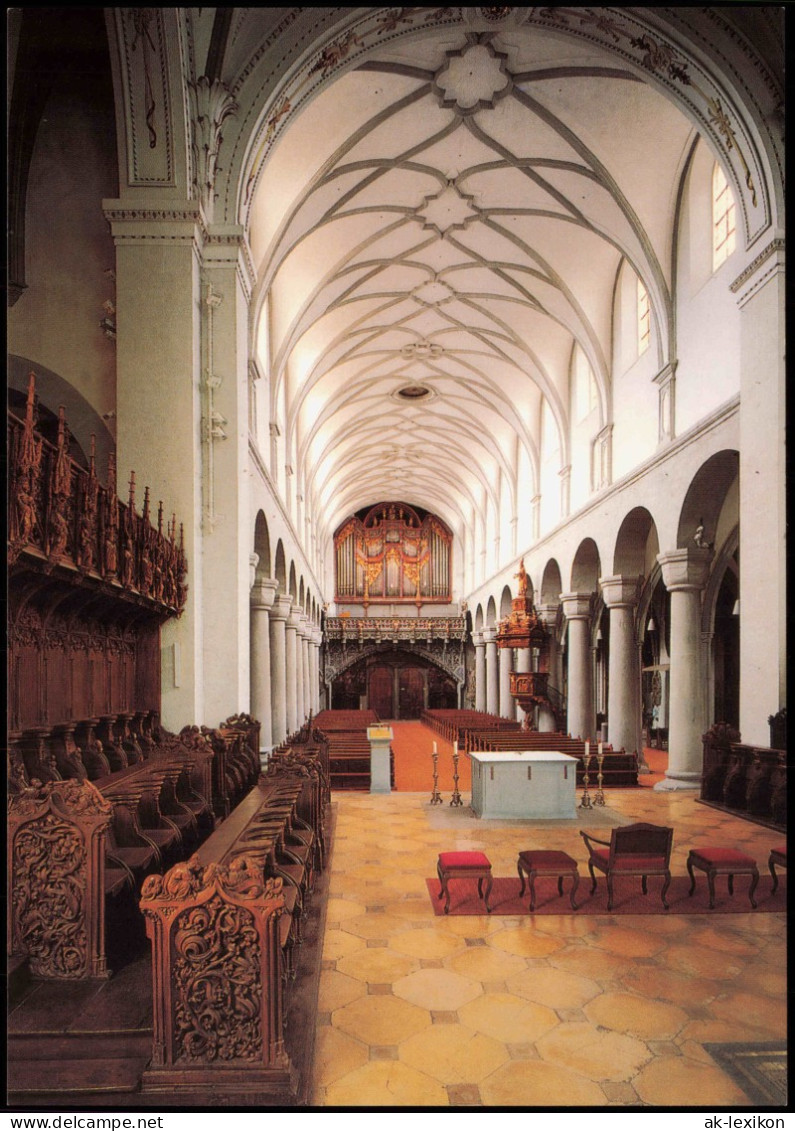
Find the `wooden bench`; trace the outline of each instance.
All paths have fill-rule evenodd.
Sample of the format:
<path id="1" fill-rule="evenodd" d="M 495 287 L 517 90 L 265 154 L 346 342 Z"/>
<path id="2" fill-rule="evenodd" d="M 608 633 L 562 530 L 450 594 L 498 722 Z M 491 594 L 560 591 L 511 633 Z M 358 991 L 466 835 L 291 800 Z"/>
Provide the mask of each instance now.
<path id="1" fill-rule="evenodd" d="M 141 906 L 152 943 L 154 1014 L 153 1057 L 141 1083 L 143 1092 L 176 1095 L 183 1093 L 283 1093 L 293 1088 L 293 1070 L 284 1047 L 285 984 L 295 975 L 295 949 L 300 942 L 300 922 L 311 887 L 317 830 L 300 815 L 314 813 L 313 793 L 320 795 L 320 782 L 306 764 L 284 760 L 270 768 L 190 860 L 171 869 L 165 876 L 149 876 L 142 891 Z M 195 1005 L 197 987 L 212 992 L 214 1008 L 224 1023 L 206 1028 Z M 191 946 L 194 933 L 202 946 Z"/>

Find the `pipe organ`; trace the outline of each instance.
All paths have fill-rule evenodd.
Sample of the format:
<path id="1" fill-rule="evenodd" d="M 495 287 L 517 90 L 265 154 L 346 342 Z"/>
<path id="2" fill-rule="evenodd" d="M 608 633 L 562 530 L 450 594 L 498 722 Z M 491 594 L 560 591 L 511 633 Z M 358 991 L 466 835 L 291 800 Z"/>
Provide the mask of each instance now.
<path id="1" fill-rule="evenodd" d="M 382 503 L 345 521 L 335 534 L 335 596 L 338 603 L 414 603 L 418 605 L 430 603 L 448 603 L 451 599 L 451 567 L 452 533 L 437 516 L 402 503 Z"/>

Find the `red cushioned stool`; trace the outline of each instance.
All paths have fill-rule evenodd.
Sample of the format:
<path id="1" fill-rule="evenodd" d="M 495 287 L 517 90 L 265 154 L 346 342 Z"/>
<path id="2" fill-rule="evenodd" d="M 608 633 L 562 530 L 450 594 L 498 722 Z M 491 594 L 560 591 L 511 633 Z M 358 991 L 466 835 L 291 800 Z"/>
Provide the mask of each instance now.
<path id="1" fill-rule="evenodd" d="M 579 882 L 579 876 L 577 862 L 563 851 L 549 850 L 528 850 L 518 853 L 517 870 L 521 882 L 520 897 L 525 893 L 525 873 L 529 881 L 530 900 L 529 911 L 535 911 L 535 877 L 553 876 L 558 879 L 558 894 L 563 896 L 563 878 L 567 875 L 572 877 L 573 883 L 570 894 L 571 909 L 577 910 L 574 898 Z"/>
<path id="2" fill-rule="evenodd" d="M 759 878 L 758 868 L 754 859 L 745 853 L 729 848 L 704 848 L 690 851 L 687 861 L 687 868 L 691 881 L 691 886 L 688 894 L 692 896 L 695 886 L 694 868 L 705 871 L 707 875 L 709 891 L 709 908 L 714 909 L 715 879 L 716 875 L 728 875 L 728 893 L 733 896 L 733 879 L 735 875 L 750 875 L 749 900 L 754 909 L 757 905 L 753 897 Z"/>
<path id="3" fill-rule="evenodd" d="M 777 890 L 778 884 L 778 876 L 775 870 L 775 865 L 787 869 L 787 848 L 785 843 L 772 849 L 767 863 L 773 879 L 771 894 Z"/>
<path id="4" fill-rule="evenodd" d="M 448 884 L 450 879 L 467 878 L 465 879 L 478 878 L 478 896 L 483 898 L 487 913 L 491 910 L 488 904 L 488 899 L 492 886 L 491 864 L 485 853 L 472 851 L 439 853 L 437 871 L 441 886 L 438 898 L 445 896 L 444 914 L 449 913 L 450 897 Z M 486 880 L 485 896 L 483 890 L 483 880 Z"/>

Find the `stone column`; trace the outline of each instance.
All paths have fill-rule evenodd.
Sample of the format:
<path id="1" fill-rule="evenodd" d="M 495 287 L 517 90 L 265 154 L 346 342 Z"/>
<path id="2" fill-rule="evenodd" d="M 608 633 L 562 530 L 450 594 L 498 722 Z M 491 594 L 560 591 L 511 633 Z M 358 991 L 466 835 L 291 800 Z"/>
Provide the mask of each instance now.
<path id="1" fill-rule="evenodd" d="M 296 728 L 300 727 L 305 715 L 304 703 L 305 699 L 305 671 L 303 659 L 304 614 L 299 611 L 297 615 L 296 634 Z"/>
<path id="2" fill-rule="evenodd" d="M 513 648 L 498 648 L 499 664 L 499 713 L 503 718 L 511 719 L 515 718 L 514 701 L 510 689 L 510 675 L 513 664 Z"/>
<path id="3" fill-rule="evenodd" d="M 269 610 L 273 604 L 278 586 L 276 578 L 260 578 L 256 580 L 250 594 L 251 618 L 251 713 L 260 723 L 260 751 L 269 751 L 273 744 L 272 719 L 272 692 L 271 669 L 270 624 Z"/>
<path id="4" fill-rule="evenodd" d="M 487 702 L 486 689 L 485 644 L 482 632 L 477 632 L 472 635 L 475 648 L 475 710 L 485 711 Z"/>
<path id="5" fill-rule="evenodd" d="M 322 644 L 322 634 L 320 629 L 316 628 L 315 631 L 313 656 L 314 664 L 313 688 L 314 694 L 314 713 L 317 714 L 321 709 L 320 663 L 320 659 Z"/>
<path id="6" fill-rule="evenodd" d="M 290 597 L 282 594 L 276 598 L 269 614 L 271 655 L 272 740 L 274 745 L 278 745 L 285 739 L 287 732 L 286 653 L 286 622 L 291 610 L 291 602 Z"/>
<path id="7" fill-rule="evenodd" d="M 531 672 L 531 655 L 529 647 L 524 647 L 515 649 L 515 672 Z M 526 714 L 518 701 L 515 701 L 515 715 L 516 721 L 525 722 Z"/>
<path id="8" fill-rule="evenodd" d="M 487 628 L 482 632 L 485 644 L 486 686 L 486 709 L 490 714 L 499 715 L 499 679 L 496 636 L 496 628 Z"/>
<path id="9" fill-rule="evenodd" d="M 590 650 L 589 632 L 590 628 L 591 595 L 586 593 L 561 594 L 563 610 L 568 622 L 568 683 L 567 706 L 567 730 L 571 736 L 586 739 L 592 738 L 595 724 L 592 706 Z"/>
<path id="10" fill-rule="evenodd" d="M 298 696 L 297 633 L 299 614 L 297 607 L 292 606 L 285 625 L 286 715 L 287 733 L 291 734 L 297 729 L 298 723 L 297 713 L 298 709 Z"/>
<path id="11" fill-rule="evenodd" d="M 302 652 L 303 680 L 303 709 L 302 722 L 309 716 L 311 709 L 311 693 L 310 660 L 309 656 L 310 648 L 310 624 L 308 618 L 304 617 L 304 628 L 301 640 Z"/>
<path id="12" fill-rule="evenodd" d="M 610 639 L 608 676 L 607 737 L 614 750 L 642 753 L 639 689 L 639 676 L 637 668 L 638 651 L 635 638 L 635 609 L 637 602 L 637 579 L 614 576 L 599 579 L 605 605 L 610 611 Z"/>
<path id="13" fill-rule="evenodd" d="M 548 685 L 551 702 L 558 706 L 561 700 L 562 679 L 561 666 L 561 655 L 556 631 L 559 605 L 554 604 L 536 606 L 539 617 L 549 634 L 548 665 Z M 540 731 L 549 732 L 557 731 L 563 724 L 557 718 L 554 712 L 543 706 L 539 711 L 539 717 L 538 726 Z"/>
<path id="14" fill-rule="evenodd" d="M 710 549 L 693 547 L 658 555 L 664 583 L 670 594 L 670 642 L 668 767 L 665 779 L 653 787 L 658 790 L 696 789 L 700 786 L 703 752 L 702 735 L 707 728 L 703 689 L 703 669 L 701 643 L 701 612 L 702 592 L 707 582 L 712 554 Z"/>

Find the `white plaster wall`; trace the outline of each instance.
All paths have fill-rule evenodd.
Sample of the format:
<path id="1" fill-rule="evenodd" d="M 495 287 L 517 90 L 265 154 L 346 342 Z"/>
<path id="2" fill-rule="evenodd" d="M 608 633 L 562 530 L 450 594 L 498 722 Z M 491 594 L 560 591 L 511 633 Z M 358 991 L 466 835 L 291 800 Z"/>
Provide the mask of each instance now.
<path id="1" fill-rule="evenodd" d="M 614 308 L 613 375 L 613 392 L 612 477 L 614 481 L 632 470 L 652 455 L 657 446 L 658 434 L 657 410 L 658 390 L 652 379 L 657 374 L 657 329 L 652 315 L 651 343 L 642 355 L 638 356 L 637 333 L 637 277 L 625 261 L 619 272 Z"/>
<path id="2" fill-rule="evenodd" d="M 684 432 L 705 415 L 737 393 L 740 388 L 740 313 L 729 285 L 737 275 L 739 254 L 737 250 L 714 274 L 712 268 L 712 174 L 714 159 L 708 148 L 701 142 L 697 147 L 687 175 L 678 231 L 677 260 L 678 279 L 676 312 L 677 334 L 676 413 L 676 433 Z"/>
<path id="3" fill-rule="evenodd" d="M 551 556 L 558 562 L 564 587 L 571 574 L 572 563 L 578 547 L 585 538 L 592 538 L 596 544 L 602 564 L 614 561 L 615 545 L 621 524 L 628 513 L 636 507 L 645 507 L 654 519 L 661 553 L 676 548 L 681 508 L 691 482 L 702 465 L 715 452 L 739 447 L 739 413 L 736 403 L 659 452 L 650 460 L 597 496 L 567 522 L 559 524 L 533 545 L 519 549 L 535 590 L 539 589 L 544 569 Z M 505 584 L 509 585 L 517 567 L 513 563 L 466 596 L 471 609 L 480 601 L 485 605 L 491 595 L 498 596 Z"/>

